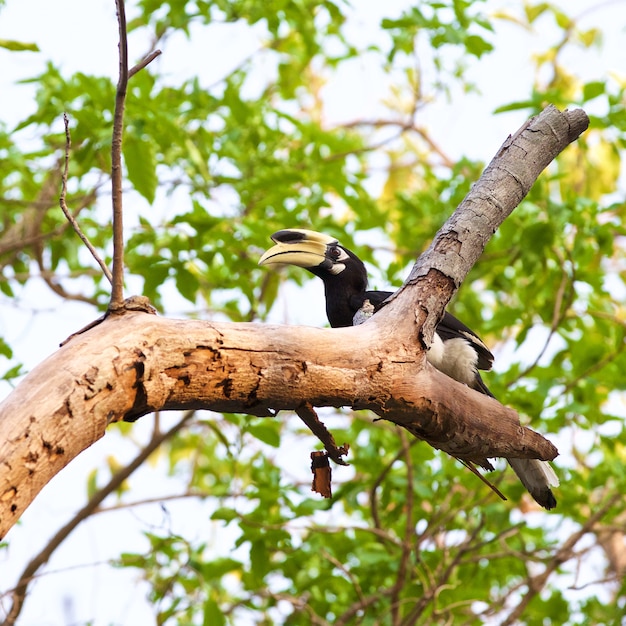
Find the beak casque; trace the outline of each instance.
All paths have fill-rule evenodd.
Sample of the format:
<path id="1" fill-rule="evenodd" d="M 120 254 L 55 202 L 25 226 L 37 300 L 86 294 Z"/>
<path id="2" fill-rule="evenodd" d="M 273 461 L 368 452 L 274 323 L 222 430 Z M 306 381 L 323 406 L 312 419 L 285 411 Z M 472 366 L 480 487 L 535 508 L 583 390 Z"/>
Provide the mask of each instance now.
<path id="1" fill-rule="evenodd" d="M 259 261 L 259 265 L 288 264 L 304 268 L 317 267 L 326 260 L 327 245 L 337 243 L 336 239 L 328 235 L 305 229 L 285 229 L 276 232 L 271 237 L 276 244 L 262 255 Z"/>

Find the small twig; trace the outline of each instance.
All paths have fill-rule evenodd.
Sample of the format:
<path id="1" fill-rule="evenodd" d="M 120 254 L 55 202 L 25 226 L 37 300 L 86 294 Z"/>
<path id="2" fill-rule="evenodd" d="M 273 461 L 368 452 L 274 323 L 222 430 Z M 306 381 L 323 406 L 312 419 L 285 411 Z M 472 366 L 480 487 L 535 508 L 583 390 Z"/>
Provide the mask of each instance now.
<path id="1" fill-rule="evenodd" d="M 345 466 L 350 465 L 341 458 L 349 452 L 349 445 L 344 443 L 341 447 L 337 446 L 332 435 L 325 426 L 319 419 L 312 405 L 308 403 L 304 403 L 296 409 L 296 413 L 317 438 L 323 443 L 328 455 L 335 463 Z"/>
<path id="2" fill-rule="evenodd" d="M 83 302 L 95 306 L 97 305 L 97 299 L 94 298 L 68 292 L 60 283 L 56 282 L 56 276 L 54 276 L 52 272 L 46 270 L 43 266 L 40 258 L 36 259 L 40 270 L 38 275 L 51 290 L 54 293 L 58 295 L 65 300 L 70 301 Z"/>
<path id="3" fill-rule="evenodd" d="M 479 472 L 471 461 L 466 461 L 460 458 L 454 457 L 459 461 L 468 469 L 475 475 L 497 495 L 504 501 L 507 501 L 507 498 L 500 492 L 498 488 Z"/>
<path id="4" fill-rule="evenodd" d="M 384 140 L 379 144 L 374 144 L 375 148 L 385 145 L 392 139 L 398 139 L 406 132 L 413 132 L 419 136 L 428 146 L 430 150 L 439 156 L 442 162 L 443 166 L 451 169 L 455 164 L 453 160 L 445 154 L 441 148 L 430 136 L 424 128 L 416 125 L 414 121 L 410 120 L 406 121 L 381 118 L 382 119 L 362 120 L 357 120 L 339 125 L 338 128 L 347 129 L 351 129 L 361 127 L 368 127 L 376 129 L 385 128 L 396 128 L 400 131 L 389 139 Z"/>
<path id="5" fill-rule="evenodd" d="M 359 601 L 362 602 L 366 601 L 365 595 L 360 585 L 358 580 L 347 566 L 325 549 L 322 549 L 320 553 L 322 557 L 328 561 L 337 569 L 344 574 L 345 578 L 350 582 Z"/>
<path id="6" fill-rule="evenodd" d="M 155 59 L 162 54 L 161 50 L 156 50 L 149 54 L 145 57 L 128 71 L 128 78 L 130 78 L 138 72 L 144 68 Z"/>
<path id="7" fill-rule="evenodd" d="M 378 510 L 377 490 L 384 481 L 395 463 L 406 454 L 403 446 L 390 460 L 383 469 L 374 482 L 369 492 L 370 508 L 374 528 L 382 531 L 382 526 Z M 410 445 L 415 445 L 418 441 L 416 438 Z"/>
<path id="8" fill-rule="evenodd" d="M 370 607 L 378 602 L 382 599 L 392 594 L 392 588 L 382 589 L 377 589 L 367 597 L 361 598 L 356 601 L 346 609 L 346 611 L 342 614 L 333 622 L 334 626 L 343 626 L 349 623 L 354 623 L 354 618 L 360 614 L 368 614 Z M 361 621 L 357 621 L 356 623 L 362 623 Z M 381 623 L 380 621 L 376 623 Z"/>
<path id="9" fill-rule="evenodd" d="M 62 176 L 62 188 L 59 200 L 60 207 L 66 218 L 83 243 L 84 243 L 102 270 L 108 281 L 112 284 L 112 277 L 111 272 L 106 264 L 100 257 L 92 244 L 83 232 L 74 216 L 69 210 L 66 203 L 68 174 L 69 168 L 69 158 L 71 146 L 71 138 L 68 115 L 64 112 L 63 117 L 66 137 L 65 152 L 65 159 L 64 168 Z"/>

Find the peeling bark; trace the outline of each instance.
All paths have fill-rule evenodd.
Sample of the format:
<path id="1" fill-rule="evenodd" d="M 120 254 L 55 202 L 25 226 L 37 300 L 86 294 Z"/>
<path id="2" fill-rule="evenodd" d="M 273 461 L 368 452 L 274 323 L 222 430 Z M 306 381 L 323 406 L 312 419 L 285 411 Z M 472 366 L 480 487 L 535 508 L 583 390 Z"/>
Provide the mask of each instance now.
<path id="1" fill-rule="evenodd" d="M 272 416 L 279 410 L 297 410 L 305 401 L 314 406 L 348 406 L 358 409 L 369 409 L 381 417 L 405 427 L 435 447 L 463 459 L 482 463 L 485 457 L 504 456 L 553 459 L 557 449 L 540 435 L 520 425 L 515 411 L 452 380 L 426 364 L 424 353 L 415 341 L 410 354 L 400 359 L 391 346 L 381 351 L 381 336 L 374 324 L 342 329 L 236 324 L 167 319 L 134 311 L 124 315 L 111 317 L 72 340 L 34 369 L 0 407 L 0 457 L 3 468 L 0 478 L 0 532 L 3 536 L 46 482 L 80 452 L 104 435 L 108 423 L 123 420 L 132 421 L 155 410 L 198 409 Z"/>

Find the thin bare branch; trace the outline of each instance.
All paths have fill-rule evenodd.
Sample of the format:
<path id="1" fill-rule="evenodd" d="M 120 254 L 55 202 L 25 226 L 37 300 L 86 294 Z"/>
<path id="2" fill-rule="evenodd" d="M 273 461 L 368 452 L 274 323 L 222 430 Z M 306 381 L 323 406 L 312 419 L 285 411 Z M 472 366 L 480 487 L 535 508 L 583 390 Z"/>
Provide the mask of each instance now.
<path id="1" fill-rule="evenodd" d="M 149 54 L 145 57 L 128 71 L 128 78 L 130 78 L 144 68 L 155 59 L 162 54 L 161 50 L 156 50 Z"/>
<path id="2" fill-rule="evenodd" d="M 550 575 L 559 567 L 571 557 L 574 547 L 583 536 L 592 531 L 594 527 L 608 512 L 614 506 L 623 499 L 623 493 L 614 493 L 586 522 L 579 530 L 571 535 L 556 552 L 542 573 L 536 576 L 530 577 L 526 580 L 528 590 L 519 603 L 509 614 L 505 620 L 501 622 L 501 626 L 510 626 L 518 622 L 531 600 L 543 590 Z"/>
<path id="3" fill-rule="evenodd" d="M 378 499 L 377 495 L 378 489 L 389 473 L 396 462 L 406 454 L 403 446 L 388 462 L 374 482 L 369 492 L 370 512 L 372 516 L 374 529 L 382 530 L 382 526 L 378 510 Z M 417 439 L 410 442 L 411 447 L 417 443 Z"/>
<path id="4" fill-rule="evenodd" d="M 319 440 L 323 443 L 328 455 L 335 463 L 345 466 L 350 465 L 341 458 L 349 452 L 349 445 L 345 444 L 339 447 L 336 444 L 334 438 L 320 419 L 310 403 L 304 403 L 296 409 L 296 413 L 305 424 Z"/>
<path id="5" fill-rule="evenodd" d="M 124 297 L 123 291 L 124 269 L 123 209 L 122 190 L 122 148 L 124 113 L 129 73 L 128 68 L 128 54 L 126 21 L 124 0 L 116 0 L 119 30 L 119 76 L 116 93 L 111 152 L 112 164 L 112 196 L 113 218 L 113 274 L 111 298 L 109 308 L 112 312 L 122 310 Z"/>
<path id="6" fill-rule="evenodd" d="M 71 147 L 71 135 L 69 127 L 69 118 L 65 112 L 63 116 L 66 137 L 64 170 L 62 176 L 62 188 L 59 200 L 60 207 L 68 221 L 81 240 L 88 249 L 102 270 L 108 281 L 112 284 L 112 276 L 109 269 L 87 237 L 82 231 L 77 221 L 72 213 L 68 208 L 66 203 L 68 174 L 69 166 L 69 158 Z"/>
<path id="7" fill-rule="evenodd" d="M 78 293 L 74 294 L 69 292 L 57 281 L 57 277 L 51 272 L 47 270 L 43 265 L 40 258 L 38 258 L 38 264 L 40 271 L 39 276 L 50 289 L 54 293 L 67 301 L 72 301 L 83 302 L 97 307 L 97 299 L 94 297 L 89 297 Z"/>

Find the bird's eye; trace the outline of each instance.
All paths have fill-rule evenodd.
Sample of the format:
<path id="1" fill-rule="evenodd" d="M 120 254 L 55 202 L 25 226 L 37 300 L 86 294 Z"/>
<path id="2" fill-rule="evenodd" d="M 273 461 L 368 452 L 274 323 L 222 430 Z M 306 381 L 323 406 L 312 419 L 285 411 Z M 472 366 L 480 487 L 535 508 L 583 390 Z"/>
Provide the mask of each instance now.
<path id="1" fill-rule="evenodd" d="M 329 254 L 331 258 L 338 259 L 341 255 L 341 253 L 340 249 L 336 247 L 333 247 L 329 249 Z"/>

